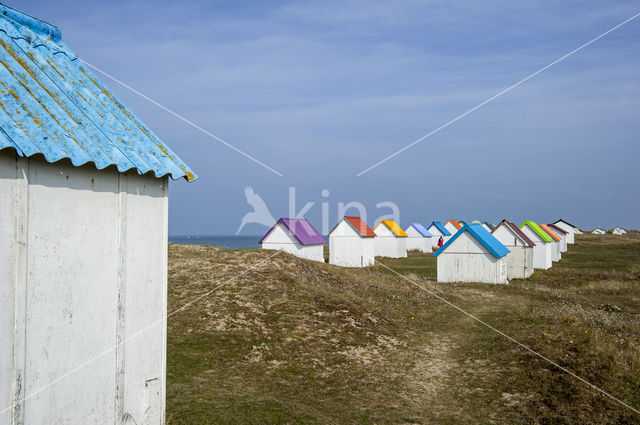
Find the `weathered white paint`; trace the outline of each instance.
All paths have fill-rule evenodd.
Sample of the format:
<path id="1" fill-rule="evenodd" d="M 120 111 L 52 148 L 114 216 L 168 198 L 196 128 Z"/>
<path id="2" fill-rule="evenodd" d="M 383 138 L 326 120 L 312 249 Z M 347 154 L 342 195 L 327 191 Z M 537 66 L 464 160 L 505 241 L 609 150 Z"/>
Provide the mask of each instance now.
<path id="1" fill-rule="evenodd" d="M 437 282 L 477 282 L 503 284 L 508 283 L 507 265 L 506 256 L 498 259 L 485 248 L 484 245 L 474 238 L 469 232 L 465 231 L 456 238 L 437 258 Z"/>
<path id="2" fill-rule="evenodd" d="M 283 223 L 278 223 L 264 239 L 262 243 L 262 249 L 281 250 L 301 258 L 320 262 L 324 262 L 323 244 L 301 245 L 295 237 Z"/>
<path id="3" fill-rule="evenodd" d="M 582 234 L 582 232 L 577 231 L 577 229 L 569 224 L 561 220 L 555 223 L 554 224 L 554 225 L 568 232 L 566 236 L 566 243 L 569 244 L 574 244 L 575 242 L 575 235 L 578 234 Z"/>
<path id="4" fill-rule="evenodd" d="M 507 271 L 508 279 L 523 278 L 527 278 L 531 276 L 534 270 L 533 260 L 534 252 L 534 247 L 528 246 L 506 223 L 500 223 L 492 233 L 492 235 L 511 251 L 506 257 L 507 265 Z"/>
<path id="5" fill-rule="evenodd" d="M 363 237 L 344 217 L 329 234 L 329 252 L 330 250 L 329 263 L 331 264 L 348 267 L 366 267 L 375 263 L 375 237 Z"/>
<path id="6" fill-rule="evenodd" d="M 554 241 L 550 244 L 552 244 L 552 262 L 556 262 L 561 260 L 561 244 L 559 241 L 555 241 L 555 238 Z"/>
<path id="7" fill-rule="evenodd" d="M 165 408 L 167 251 L 167 178 L 117 172 L 113 166 L 100 171 L 89 165 L 74 168 L 67 159 L 50 165 L 40 156 L 19 159 L 13 151 L 5 150 L 0 153 L 0 192 L 2 219 L 0 225 L 0 281 L 0 409 L 15 404 L 6 415 L 0 416 L 0 423 L 26 424 L 119 424 L 123 415 L 130 415 L 136 423 L 163 424 Z M 154 380 L 157 395 L 147 399 L 147 382 Z M 150 422 L 144 419 L 149 408 L 156 413 Z M 70 371 L 74 372 L 48 387 L 51 383 Z"/>
<path id="8" fill-rule="evenodd" d="M 386 225 L 382 224 L 377 226 L 373 230 L 376 235 L 375 240 L 375 255 L 379 257 L 400 258 L 407 257 L 407 244 L 406 237 L 397 237 Z"/>
<path id="9" fill-rule="evenodd" d="M 533 258 L 533 264 L 535 269 L 548 269 L 552 267 L 553 251 L 553 242 L 546 242 L 534 231 L 527 226 L 525 226 L 520 229 L 535 243 Z"/>
<path id="10" fill-rule="evenodd" d="M 405 231 L 407 234 L 406 242 L 407 250 L 418 250 L 419 252 L 423 252 L 428 253 L 432 252 L 432 246 L 431 237 L 425 237 L 417 230 L 413 226 L 409 226 Z"/>

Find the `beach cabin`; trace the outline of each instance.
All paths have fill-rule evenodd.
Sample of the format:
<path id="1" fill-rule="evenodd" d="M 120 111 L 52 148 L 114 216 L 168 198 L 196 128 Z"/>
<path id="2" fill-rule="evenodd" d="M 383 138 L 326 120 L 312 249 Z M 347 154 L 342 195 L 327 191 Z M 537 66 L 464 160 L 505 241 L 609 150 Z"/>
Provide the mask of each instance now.
<path id="1" fill-rule="evenodd" d="M 617 235 L 622 235 L 626 233 L 626 231 L 624 229 L 617 227 L 612 231 L 612 234 Z"/>
<path id="2" fill-rule="evenodd" d="M 493 230 L 492 235 L 511 251 L 507 256 L 507 271 L 508 279 L 523 278 L 527 278 L 531 276 L 534 270 L 533 261 L 535 243 L 522 231 L 514 223 L 504 220 Z"/>
<path id="3" fill-rule="evenodd" d="M 456 233 L 462 226 L 459 222 L 454 219 L 449 219 L 444 225 L 445 229 L 452 235 Z"/>
<path id="4" fill-rule="evenodd" d="M 508 270 L 506 257 L 510 251 L 492 235 L 483 228 L 481 224 L 473 223 L 465 225 L 442 246 L 434 255 L 437 259 L 437 282 L 477 282 L 501 284 L 508 284 Z"/>
<path id="5" fill-rule="evenodd" d="M 427 231 L 432 234 L 431 242 L 433 248 L 439 248 L 438 243 L 439 238 L 442 237 L 444 244 L 451 235 L 452 237 L 452 233 L 447 230 L 442 224 L 441 222 L 437 221 L 433 221 L 431 225 L 427 227 Z"/>
<path id="6" fill-rule="evenodd" d="M 326 242 L 323 236 L 304 218 L 280 218 L 274 225 L 261 239 L 258 243 L 262 246 L 262 249 L 281 250 L 298 257 L 314 261 L 324 262 L 324 250 L 323 246 Z"/>
<path id="7" fill-rule="evenodd" d="M 575 244 L 575 236 L 583 233 L 575 226 L 563 219 L 560 219 L 553 223 L 553 224 L 567 232 L 567 244 Z"/>
<path id="8" fill-rule="evenodd" d="M 520 227 L 524 234 L 535 243 L 534 250 L 534 269 L 548 269 L 552 267 L 554 245 L 553 247 L 554 239 L 545 232 L 533 221 L 527 220 Z"/>
<path id="9" fill-rule="evenodd" d="M 408 251 L 413 250 L 417 250 L 421 252 L 425 252 L 432 253 L 432 235 L 428 231 L 422 224 L 413 222 L 404 230 L 407 235 L 407 240 L 406 242 Z"/>
<path id="10" fill-rule="evenodd" d="M 168 178 L 194 180 L 195 174 L 73 54 L 62 40 L 60 31 L 54 26 L 0 4 L 0 79 L 2 83 L 0 119 L 0 356 L 0 424 L 118 424 L 128 417 L 131 423 L 160 425 L 165 423 L 168 203 Z"/>
<path id="11" fill-rule="evenodd" d="M 562 240 L 560 236 L 553 231 L 550 227 L 543 223 L 538 224 L 548 235 L 552 237 L 553 241 L 552 243 L 553 249 L 553 257 L 552 261 L 561 261 L 561 242 Z"/>
<path id="12" fill-rule="evenodd" d="M 482 223 L 484 228 L 490 232 L 492 232 L 495 228 L 496 226 L 486 221 Z"/>
<path id="13" fill-rule="evenodd" d="M 366 267 L 374 264 L 375 260 L 375 234 L 365 222 L 360 217 L 350 216 L 344 216 L 334 227 L 329 234 L 329 263 L 340 266 L 349 267 Z"/>
<path id="14" fill-rule="evenodd" d="M 592 231 L 592 234 L 603 235 L 607 233 L 602 227 L 598 227 Z"/>
<path id="15" fill-rule="evenodd" d="M 407 257 L 407 235 L 395 221 L 391 220 L 383 220 L 374 227 L 373 231 L 376 235 L 375 240 L 375 255 L 380 257 L 399 258 Z"/>
<path id="16" fill-rule="evenodd" d="M 547 224 L 548 227 L 561 238 L 560 245 L 560 252 L 563 253 L 567 251 L 568 247 L 568 243 L 567 239 L 569 234 L 570 233 L 559 227 L 553 224 Z"/>

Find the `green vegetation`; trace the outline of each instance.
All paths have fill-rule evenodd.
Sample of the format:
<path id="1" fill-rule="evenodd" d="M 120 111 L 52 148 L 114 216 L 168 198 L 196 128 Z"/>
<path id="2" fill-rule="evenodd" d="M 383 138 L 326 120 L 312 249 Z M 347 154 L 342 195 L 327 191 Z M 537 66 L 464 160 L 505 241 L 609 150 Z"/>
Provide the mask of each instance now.
<path id="1" fill-rule="evenodd" d="M 167 424 L 461 424 L 553 424 L 628 424 L 640 422 L 640 416 L 381 267 L 347 269 L 306 261 L 281 253 L 269 260 L 273 252 L 257 250 L 231 251 L 202 246 L 170 245 L 169 255 L 169 312 L 226 282 L 212 293 L 168 319 Z M 553 268 L 503 286 L 479 284 L 435 284 L 435 259 L 430 255 L 411 253 L 408 259 L 379 259 L 384 263 L 632 406 L 640 408 L 640 234 L 635 232 L 622 236 L 582 235 Z"/>

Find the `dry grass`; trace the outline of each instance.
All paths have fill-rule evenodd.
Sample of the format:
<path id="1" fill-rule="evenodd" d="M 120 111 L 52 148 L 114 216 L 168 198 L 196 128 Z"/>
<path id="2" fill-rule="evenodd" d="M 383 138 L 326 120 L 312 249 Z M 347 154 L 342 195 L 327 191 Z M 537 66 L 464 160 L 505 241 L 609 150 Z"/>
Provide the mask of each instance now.
<path id="1" fill-rule="evenodd" d="M 382 268 L 347 269 L 301 260 L 283 253 L 258 266 L 169 320 L 167 420 L 169 424 L 346 424 L 393 423 L 404 424 L 513 423 L 548 424 L 639 423 L 640 417 L 534 356 Z M 408 259 L 381 261 L 505 332 L 635 407 L 640 407 L 640 233 L 619 236 L 582 236 L 553 268 L 503 287 L 480 284 L 435 284 L 435 261 L 432 256 L 412 253 Z M 171 245 L 169 268 L 169 312 L 267 258 L 272 252 L 256 250 L 232 251 L 200 246 Z"/>

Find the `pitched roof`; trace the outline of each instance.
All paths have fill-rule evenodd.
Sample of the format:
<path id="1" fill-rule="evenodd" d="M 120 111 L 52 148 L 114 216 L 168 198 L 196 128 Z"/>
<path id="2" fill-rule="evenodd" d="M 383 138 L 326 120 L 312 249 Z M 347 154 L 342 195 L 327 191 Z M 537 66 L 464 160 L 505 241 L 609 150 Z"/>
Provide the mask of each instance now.
<path id="1" fill-rule="evenodd" d="M 560 241 L 563 239 L 558 235 L 557 235 L 550 227 L 543 223 L 540 223 L 539 226 L 556 241 Z"/>
<path id="2" fill-rule="evenodd" d="M 446 222 L 448 223 L 452 223 L 455 227 L 455 228 L 459 230 L 462 226 L 459 222 L 454 219 L 450 219 Z"/>
<path id="3" fill-rule="evenodd" d="M 557 233 L 561 233 L 564 235 L 568 234 L 569 232 L 559 227 L 554 224 L 547 224 L 553 231 Z"/>
<path id="4" fill-rule="evenodd" d="M 524 226 L 527 226 L 533 231 L 544 241 L 548 243 L 553 241 L 554 239 L 549 236 L 538 224 L 533 221 L 529 220 L 527 220 L 523 222 L 523 223 L 520 227 L 521 230 Z"/>
<path id="5" fill-rule="evenodd" d="M 578 227 L 574 225 L 563 219 L 558 219 L 557 221 L 552 224 L 556 224 L 560 222 L 563 222 L 568 225 L 576 229 L 578 229 Z"/>
<path id="6" fill-rule="evenodd" d="M 499 259 L 512 252 L 507 248 L 496 238 L 484 228 L 481 224 L 475 223 L 467 223 L 434 254 L 434 258 L 438 256 L 443 252 L 461 235 L 466 231 L 467 231 L 487 249 L 494 256 Z"/>
<path id="7" fill-rule="evenodd" d="M 374 237 L 376 236 L 372 229 L 359 217 L 353 216 L 346 216 L 344 217 L 362 237 Z"/>
<path id="8" fill-rule="evenodd" d="M 485 221 L 485 222 L 482 223 L 488 227 L 492 230 L 495 229 L 496 226 L 490 223 Z"/>
<path id="9" fill-rule="evenodd" d="M 531 247 L 535 246 L 535 244 L 523 231 L 519 229 L 515 223 L 506 220 L 502 220 L 492 231 L 491 233 L 495 232 L 501 225 L 505 225 L 510 229 L 522 240 L 524 244 Z"/>
<path id="10" fill-rule="evenodd" d="M 374 231 L 379 225 L 383 224 L 392 231 L 393 234 L 397 237 L 408 237 L 408 236 L 400 226 L 393 220 L 382 220 L 374 227 Z"/>
<path id="11" fill-rule="evenodd" d="M 67 157 L 75 167 L 91 162 L 99 169 L 114 165 L 120 173 L 134 168 L 140 175 L 152 171 L 157 178 L 169 174 L 174 179 L 185 177 L 189 182 L 197 178 L 193 171 L 99 80 L 90 72 L 61 39 L 61 33 L 56 27 L 0 4 L 0 80 L 1 84 L 0 133 L 0 149 L 11 148 L 20 156 L 42 155 L 50 163 Z"/>
<path id="12" fill-rule="evenodd" d="M 431 225 L 428 227 L 434 226 L 445 236 L 449 236 L 452 234 L 438 221 L 433 221 Z"/>
<path id="13" fill-rule="evenodd" d="M 304 218 L 299 219 L 297 218 L 280 218 L 259 241 L 258 243 L 261 244 L 278 224 L 283 224 L 291 233 L 301 245 L 308 245 L 323 244 L 327 242 L 322 235 Z"/>
<path id="14" fill-rule="evenodd" d="M 415 222 L 411 223 L 410 223 L 409 227 L 413 227 L 419 233 L 424 237 L 430 237 L 434 236 L 420 223 Z"/>

